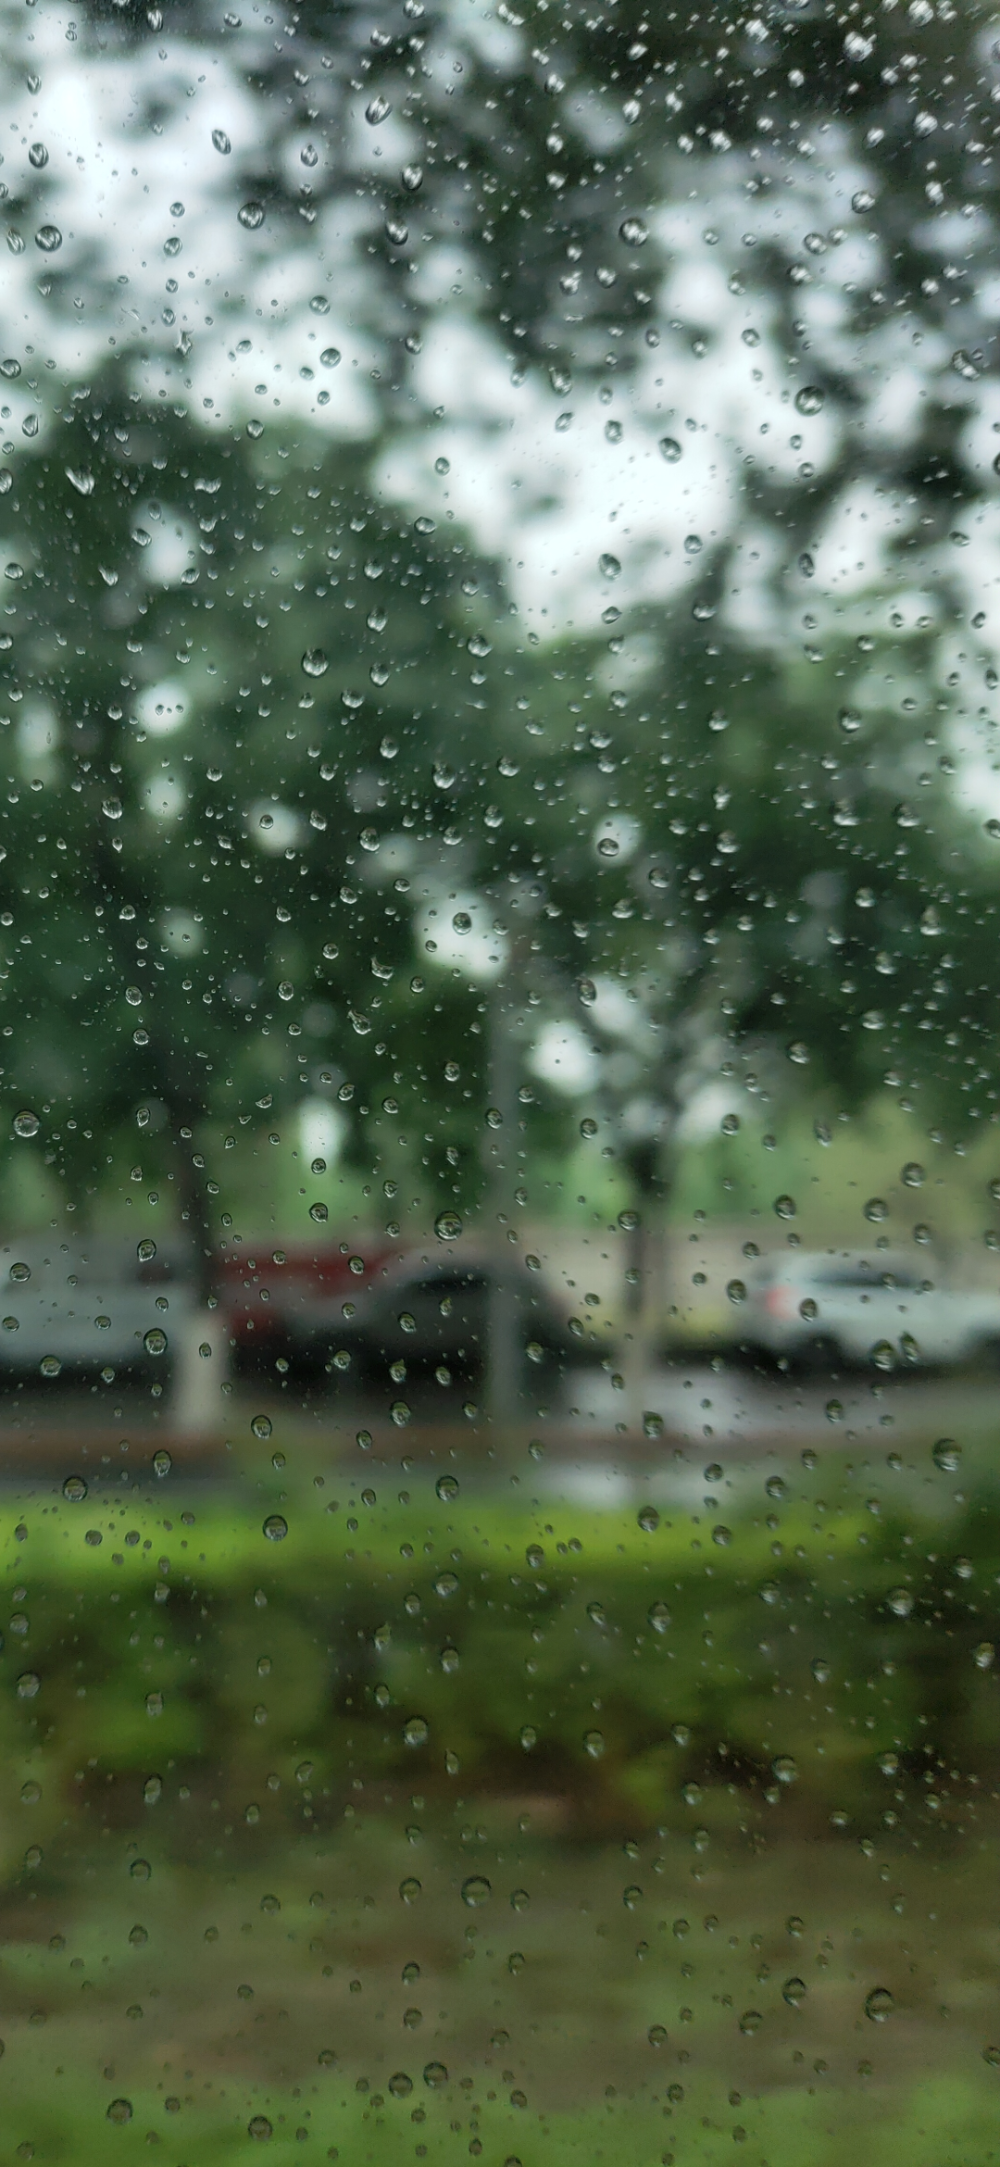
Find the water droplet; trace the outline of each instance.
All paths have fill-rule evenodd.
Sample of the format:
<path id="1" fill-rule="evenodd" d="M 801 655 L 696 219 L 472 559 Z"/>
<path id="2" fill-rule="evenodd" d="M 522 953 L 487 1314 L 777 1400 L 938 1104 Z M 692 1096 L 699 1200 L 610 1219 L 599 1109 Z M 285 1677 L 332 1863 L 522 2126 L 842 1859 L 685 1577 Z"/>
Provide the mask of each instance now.
<path id="1" fill-rule="evenodd" d="M 319 648 L 305 650 L 301 658 L 301 668 L 306 675 L 312 678 L 320 678 L 325 674 L 329 666 L 327 656 L 323 650 Z"/>
<path id="2" fill-rule="evenodd" d="M 811 1672 L 817 1683 L 824 1684 L 828 1681 L 831 1675 L 831 1664 L 823 1658 L 815 1658 L 811 1665 Z"/>
<path id="3" fill-rule="evenodd" d="M 656 1531 L 660 1523 L 660 1516 L 658 1511 L 651 1503 L 642 1507 L 637 1516 L 637 1524 L 643 1532 L 651 1533 Z"/>
<path id="4" fill-rule="evenodd" d="M 147 1714 L 151 1717 L 159 1717 L 163 1712 L 163 1694 L 159 1691 L 152 1691 L 145 1696 L 145 1703 Z"/>
<path id="5" fill-rule="evenodd" d="M 265 215 L 263 204 L 254 199 L 250 199 L 241 206 L 237 214 L 239 221 L 243 227 L 249 230 L 257 230 L 263 223 Z"/>
<path id="6" fill-rule="evenodd" d="M 995 1660 L 995 1648 L 993 1642 L 983 1641 L 976 1646 L 973 1652 L 973 1660 L 979 1669 L 985 1671 L 991 1668 Z"/>
<path id="7" fill-rule="evenodd" d="M 250 1425 L 252 1432 L 258 1439 L 265 1441 L 271 1437 L 273 1427 L 271 1419 L 267 1415 L 259 1414 L 252 1417 Z"/>
<path id="8" fill-rule="evenodd" d="M 605 1739 L 603 1733 L 595 1728 L 584 1733 L 583 1744 L 588 1756 L 594 1759 L 599 1759 L 605 1751 Z"/>
<path id="9" fill-rule="evenodd" d="M 611 553 L 607 552 L 602 554 L 599 560 L 599 568 L 603 578 L 610 580 L 618 576 L 621 571 L 621 564 L 619 559 Z"/>
<path id="10" fill-rule="evenodd" d="M 169 1452 L 164 1448 L 160 1448 L 153 1454 L 152 1463 L 154 1472 L 159 1479 L 163 1479 L 171 1472 L 172 1464 L 172 1458 Z"/>
<path id="11" fill-rule="evenodd" d="M 267 1517 L 263 1524 L 263 1533 L 270 1542 L 277 1542 L 282 1540 L 287 1536 L 288 1530 L 287 1521 L 279 1514 L 272 1514 Z"/>
<path id="12" fill-rule="evenodd" d="M 16 1114 L 13 1121 L 13 1127 L 15 1135 L 23 1139 L 33 1138 L 38 1133 L 40 1126 L 39 1117 L 32 1110 L 24 1109 Z"/>
<path id="13" fill-rule="evenodd" d="M 879 1987 L 872 1990 L 865 1999 L 864 2007 L 866 2016 L 875 2023 L 883 2023 L 895 2008 L 894 1996 L 887 1988 Z"/>
<path id="14" fill-rule="evenodd" d="M 795 1201 L 790 1195 L 780 1195 L 774 1202 L 773 1208 L 775 1213 L 779 1218 L 787 1220 L 795 1217 L 797 1208 Z"/>
<path id="15" fill-rule="evenodd" d="M 727 1297 L 732 1304 L 739 1305 L 747 1299 L 747 1289 L 745 1283 L 739 1279 L 734 1279 L 727 1283 L 726 1290 Z"/>
<path id="16" fill-rule="evenodd" d="M 779 1755 L 771 1762 L 771 1771 L 777 1781 L 782 1784 L 789 1785 L 797 1780 L 799 1771 L 797 1763 L 791 1755 Z"/>
<path id="17" fill-rule="evenodd" d="M 152 1327 L 145 1333 L 143 1343 L 146 1351 L 150 1356 L 159 1357 L 166 1351 L 168 1343 L 166 1333 L 159 1327 Z"/>
<path id="18" fill-rule="evenodd" d="M 106 2118 L 110 2121 L 117 2124 L 124 2124 L 132 2120 L 133 2108 L 131 2101 L 124 2097 L 120 2097 L 112 2100 L 106 2111 Z"/>
<path id="19" fill-rule="evenodd" d="M 62 1494 L 67 1501 L 75 1503 L 83 1502 L 88 1493 L 88 1486 L 83 1477 L 78 1475 L 71 1475 L 66 1478 L 62 1487 Z"/>
<path id="20" fill-rule="evenodd" d="M 788 2007 L 799 2008 L 805 1999 L 807 1990 L 804 1981 L 798 1977 L 790 1977 L 785 1983 L 782 1989 L 782 1996 Z"/>
<path id="21" fill-rule="evenodd" d="M 36 245 L 43 253 L 54 253 L 61 247 L 63 238 L 61 230 L 53 224 L 47 222 L 37 230 L 34 237 Z"/>
<path id="22" fill-rule="evenodd" d="M 137 1258 L 142 1263 L 152 1262 L 156 1255 L 156 1243 L 150 1238 L 145 1238 L 137 1244 Z"/>
<path id="23" fill-rule="evenodd" d="M 33 1699 L 37 1694 L 40 1687 L 40 1677 L 34 1672 L 27 1671 L 18 1676 L 16 1689 L 18 1697 L 22 1699 Z"/>
<path id="24" fill-rule="evenodd" d="M 388 2090 L 393 2097 L 404 2098 L 410 2095 L 413 2089 L 412 2079 L 405 2072 L 396 2072 L 388 2081 Z"/>
<path id="25" fill-rule="evenodd" d="M 668 435 L 659 440 L 659 449 L 662 456 L 667 463 L 676 463 L 682 458 L 682 447 L 676 439 Z"/>
<path id="26" fill-rule="evenodd" d="M 649 2029 L 647 2033 L 648 2042 L 655 2047 L 659 2047 L 666 2043 L 668 2035 L 665 2027 L 660 2024 L 654 2024 Z"/>
<path id="27" fill-rule="evenodd" d="M 435 1591 L 441 1599 L 447 1599 L 457 1592 L 460 1584 L 457 1575 L 450 1571 L 445 1571 L 438 1575 L 434 1583 Z"/>
<path id="28" fill-rule="evenodd" d="M 365 114 L 366 121 L 372 126 L 376 126 L 382 123 L 392 110 L 390 101 L 381 94 L 377 94 L 370 101 L 366 107 Z"/>
<path id="29" fill-rule="evenodd" d="M 863 1215 L 868 1222 L 877 1224 L 885 1222 L 889 1215 L 889 1208 L 886 1202 L 878 1197 L 873 1197 L 866 1202 L 863 1208 Z"/>
<path id="30" fill-rule="evenodd" d="M 640 1216 L 638 1212 L 632 1209 L 624 1209 L 618 1215 L 617 1223 L 620 1229 L 625 1232 L 635 1232 L 640 1226 Z"/>
<path id="31" fill-rule="evenodd" d="M 818 386 L 804 386 L 797 393 L 794 402 L 796 410 L 803 415 L 811 416 L 820 413 L 825 403 L 825 392 Z"/>
<path id="32" fill-rule="evenodd" d="M 598 854 L 605 858 L 614 858 L 618 856 L 620 851 L 620 843 L 616 837 L 609 835 L 604 835 L 599 838 L 596 846 Z"/>
<path id="33" fill-rule="evenodd" d="M 719 1547 L 728 1547 L 732 1540 L 732 1531 L 722 1524 L 714 1526 L 712 1534 L 712 1542 Z"/>
<path id="34" fill-rule="evenodd" d="M 248 2123 L 248 2133 L 251 2138 L 258 2140 L 269 2140 L 273 2133 L 272 2124 L 266 2116 L 258 2114 L 253 2116 Z"/>
<path id="35" fill-rule="evenodd" d="M 403 1728 L 403 1740 L 409 1746 L 415 1748 L 423 1746 L 427 1743 L 429 1735 L 429 1727 L 426 1719 L 420 1716 L 413 1716 L 406 1721 Z"/>
<path id="36" fill-rule="evenodd" d="M 38 140 L 29 147 L 28 156 L 30 164 L 37 170 L 43 169 L 49 163 L 49 154 L 46 146 Z"/>
<path id="37" fill-rule="evenodd" d="M 309 1217 L 314 1223 L 322 1224 L 328 1221 L 329 1215 L 329 1207 L 321 1200 L 316 1200 L 309 1207 Z"/>
<path id="38" fill-rule="evenodd" d="M 887 1604 L 894 1615 L 902 1619 L 908 1618 L 912 1613 L 914 1606 L 914 1598 L 912 1592 L 904 1586 L 899 1586 L 889 1591 L 886 1598 Z"/>
<path id="39" fill-rule="evenodd" d="M 62 1366 L 61 1360 L 52 1354 L 42 1358 L 40 1365 L 40 1373 L 47 1378 L 54 1378 L 60 1374 Z"/>
<path id="40" fill-rule="evenodd" d="M 93 493 L 95 482 L 93 474 L 88 470 L 82 470 L 66 467 L 64 471 L 71 484 L 81 496 L 88 497 Z"/>
<path id="41" fill-rule="evenodd" d="M 955 1440 L 946 1437 L 937 1440 L 932 1447 L 932 1457 L 935 1465 L 942 1472 L 954 1473 L 958 1470 L 961 1459 L 962 1448 Z"/>
<path id="42" fill-rule="evenodd" d="M 332 345 L 322 349 L 320 356 L 321 363 L 324 367 L 333 368 L 337 366 L 341 359 L 341 351 Z"/>
<path id="43" fill-rule="evenodd" d="M 463 1883 L 461 1891 L 462 1899 L 469 1908 L 478 1908 L 485 1904 L 492 1896 L 492 1888 L 488 1879 L 480 1875 L 469 1876 Z"/>
<path id="44" fill-rule="evenodd" d="M 401 1899 L 405 1904 L 410 1905 L 417 1901 L 422 1892 L 422 1885 L 418 1878 L 412 1877 L 407 1877 L 399 1884 L 399 1894 Z"/>
<path id="45" fill-rule="evenodd" d="M 463 1233 L 463 1220 L 457 1211 L 450 1209 L 445 1209 L 439 1213 L 435 1221 L 435 1231 L 440 1239 L 449 1242 L 455 1240 Z"/>
<path id="46" fill-rule="evenodd" d="M 661 1437 L 664 1431 L 664 1418 L 658 1411 L 648 1410 L 643 1413 L 642 1422 L 643 1435 L 648 1439 L 655 1439 Z"/>
<path id="47" fill-rule="evenodd" d="M 138 1857 L 131 1862 L 129 1870 L 131 1878 L 141 1882 L 148 1882 L 151 1875 L 151 1868 L 148 1861 Z"/>
<path id="48" fill-rule="evenodd" d="M 900 1178 L 903 1185 L 909 1188 L 916 1188 L 922 1186 L 926 1178 L 925 1168 L 918 1162 L 907 1162 L 901 1170 Z"/>
<path id="49" fill-rule="evenodd" d="M 212 144 L 218 153 L 225 155 L 229 155 L 231 151 L 231 141 L 226 131 L 221 128 L 212 129 L 211 138 Z"/>
<path id="50" fill-rule="evenodd" d="M 747 2010 L 741 2016 L 739 2020 L 739 2029 L 744 2035 L 751 2036 L 759 2030 L 763 2022 L 763 2018 L 759 2011 Z"/>
<path id="51" fill-rule="evenodd" d="M 442 1503 L 449 1503 L 459 1495 L 459 1484 L 456 1477 L 446 1474 L 439 1477 L 435 1486 L 437 1496 Z"/>
<path id="52" fill-rule="evenodd" d="M 433 2090 L 442 2088 L 448 2081 L 448 2071 L 445 2065 L 439 2061 L 430 2061 L 423 2070 L 423 2080 L 428 2087 Z"/>
<path id="53" fill-rule="evenodd" d="M 653 1630 L 661 1634 L 665 1633 L 670 1627 L 672 1620 L 671 1613 L 665 1602 L 658 1600 L 651 1605 L 647 1613 L 648 1621 Z"/>
<path id="54" fill-rule="evenodd" d="M 397 1399 L 391 1404 L 389 1412 L 393 1424 L 398 1427 L 406 1426 L 411 1417 L 411 1410 L 409 1404 L 401 1399 Z"/>
<path id="55" fill-rule="evenodd" d="M 896 1350 L 890 1342 L 884 1339 L 874 1343 L 870 1351 L 870 1358 L 874 1366 L 883 1373 L 889 1373 L 896 1365 Z"/>

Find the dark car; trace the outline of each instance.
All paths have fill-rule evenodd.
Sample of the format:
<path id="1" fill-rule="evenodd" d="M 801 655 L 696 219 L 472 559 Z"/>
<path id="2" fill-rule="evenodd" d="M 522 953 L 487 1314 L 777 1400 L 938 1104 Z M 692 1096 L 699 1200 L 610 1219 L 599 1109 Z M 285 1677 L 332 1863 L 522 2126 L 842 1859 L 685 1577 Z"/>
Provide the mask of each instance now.
<path id="1" fill-rule="evenodd" d="M 335 1367 L 337 1352 L 349 1353 L 361 1373 L 381 1376 L 391 1363 L 403 1361 L 410 1372 L 445 1370 L 464 1378 L 480 1376 L 487 1367 L 491 1344 L 503 1348 L 503 1358 L 522 1372 L 525 1364 L 556 1364 L 579 1358 L 581 1346 L 542 1283 L 522 1271 L 481 1258 L 461 1263 L 451 1258 L 429 1261 L 410 1257 L 372 1279 L 350 1319 L 339 1318 L 330 1343 L 330 1358 Z"/>

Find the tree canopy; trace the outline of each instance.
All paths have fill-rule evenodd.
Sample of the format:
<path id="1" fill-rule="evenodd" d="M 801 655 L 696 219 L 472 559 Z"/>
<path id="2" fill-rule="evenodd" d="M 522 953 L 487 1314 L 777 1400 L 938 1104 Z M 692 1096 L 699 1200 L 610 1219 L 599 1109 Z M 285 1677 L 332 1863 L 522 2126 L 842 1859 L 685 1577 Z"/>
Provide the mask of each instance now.
<path id="1" fill-rule="evenodd" d="M 339 1106 L 363 1165 L 398 1120 L 436 1198 L 478 1194 L 484 1120 L 495 1107 L 500 1039 L 522 1048 L 507 1079 L 532 1134 L 558 1142 L 571 1118 L 611 1119 L 639 1182 L 649 1181 L 682 1106 L 710 1073 L 859 1104 L 885 1084 L 957 1123 L 991 1114 L 997 983 L 987 944 L 996 898 L 993 622 L 969 592 L 995 542 L 985 259 L 996 227 L 990 117 L 998 60 L 947 4 L 865 15 L 807 6 L 754 16 L 431 6 L 293 11 L 285 25 L 193 8 L 90 10 L 73 31 L 94 82 L 131 101 L 114 125 L 137 162 L 107 173 L 116 231 L 105 230 L 87 167 L 108 165 L 86 113 L 71 182 L 72 131 L 55 94 L 80 61 L 54 9 L 5 19 L 9 51 L 33 68 L 8 95 L 31 141 L 5 206 L 25 322 L 5 361 L 3 722 L 8 748 L 0 873 L 8 1008 L 3 1079 L 12 1110 L 60 1109 L 59 1164 L 77 1187 L 93 1182 L 105 1134 L 145 1110 L 151 1149 L 240 1109 L 268 1117 L 309 1093 Z M 529 476 L 523 516 L 502 508 L 499 442 L 520 401 L 555 450 L 569 508 L 599 459 L 612 523 L 580 516 L 576 580 L 549 614 L 512 548 L 553 512 L 544 474 Z M 571 524 L 548 545 L 563 576 Z"/>

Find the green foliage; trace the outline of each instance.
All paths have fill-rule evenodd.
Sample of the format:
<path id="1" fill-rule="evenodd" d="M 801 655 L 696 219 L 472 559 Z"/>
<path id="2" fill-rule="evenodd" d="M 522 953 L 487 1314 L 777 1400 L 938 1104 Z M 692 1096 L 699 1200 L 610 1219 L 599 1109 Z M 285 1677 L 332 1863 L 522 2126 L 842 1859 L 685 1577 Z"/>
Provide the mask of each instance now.
<path id="1" fill-rule="evenodd" d="M 679 1835 L 705 1823 L 706 1842 L 778 1819 L 809 1830 L 877 1834 L 884 1808 L 916 1829 L 949 1825 L 961 1809 L 934 1796 L 932 1821 L 923 1806 L 923 1773 L 958 1762 L 972 1813 L 992 1716 L 993 1676 L 974 1665 L 973 1650 L 997 1630 L 988 1581 L 992 1545 L 986 1492 L 914 1520 L 911 1499 L 872 1518 L 829 1464 L 791 1496 L 781 1477 L 738 1493 L 706 1516 L 679 1508 L 652 1519 L 562 1505 L 551 1512 L 438 1499 L 421 1478 L 416 1501 L 383 1503 L 374 1488 L 329 1502 L 314 1489 L 283 1506 L 290 1532 L 279 1545 L 210 1499 L 176 1528 L 142 1498 L 111 1495 L 29 1516 L 32 1668 L 41 1682 L 36 1695 L 19 1700 L 13 1683 L 24 1670 L 23 1644 L 12 1635 L 7 1648 L 10 1813 L 24 1781 L 43 1787 L 30 1818 L 44 1830 L 58 1827 L 81 1768 L 92 1766 L 98 1795 L 110 1770 L 132 1817 L 149 1774 L 160 1773 L 170 1796 L 208 1771 L 231 1814 L 277 1764 L 285 1782 L 305 1762 L 317 1828 L 339 1820 L 353 1772 L 441 1792 L 460 1772 L 462 1789 L 505 1794 L 529 1783 L 566 1800 L 578 1833 L 666 1824 Z M 428 1540 L 414 1556 L 414 1523 L 426 1517 Z M 21 1843 L 19 1822 L 8 1819 L 9 1843 Z"/>

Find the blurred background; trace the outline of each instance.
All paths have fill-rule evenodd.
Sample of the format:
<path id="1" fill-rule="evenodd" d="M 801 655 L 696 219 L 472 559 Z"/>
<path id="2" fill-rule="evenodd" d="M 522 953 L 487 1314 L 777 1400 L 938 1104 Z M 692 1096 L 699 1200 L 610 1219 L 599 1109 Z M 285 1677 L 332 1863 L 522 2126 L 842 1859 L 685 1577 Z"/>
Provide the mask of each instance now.
<path id="1" fill-rule="evenodd" d="M 3 2157 L 79 2163 L 158 2144 L 169 2167 L 224 2161 L 257 2144 L 340 2160 L 655 2161 L 840 2167 L 873 2140 L 886 2167 L 983 2167 L 996 2156 L 995 1884 L 1000 1173 L 998 1035 L 1000 528 L 996 141 L 1000 29 L 987 8 L 778 0 L 757 12 L 445 0 L 293 7 L 2 5 L 5 289 L 0 376 L 0 1543 L 9 1584 L 0 1658 Z"/>

